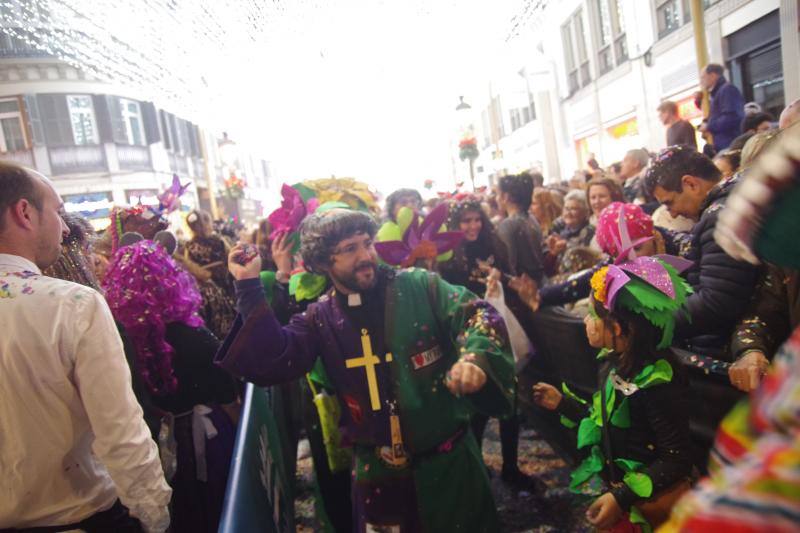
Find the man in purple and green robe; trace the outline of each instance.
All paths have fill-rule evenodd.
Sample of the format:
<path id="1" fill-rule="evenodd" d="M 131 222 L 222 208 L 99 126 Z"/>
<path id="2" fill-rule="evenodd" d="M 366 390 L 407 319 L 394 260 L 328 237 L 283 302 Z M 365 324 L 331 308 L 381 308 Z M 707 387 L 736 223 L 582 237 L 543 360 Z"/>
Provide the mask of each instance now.
<path id="1" fill-rule="evenodd" d="M 295 315 L 283 328 L 265 301 L 258 277 L 259 258 L 243 265 L 237 262 L 242 249 L 233 249 L 229 268 L 237 281 L 237 295 L 240 314 L 216 359 L 229 371 L 259 385 L 271 385 L 302 377 L 320 358 L 342 408 L 342 431 L 354 450 L 352 495 L 354 521 L 359 532 L 464 531 L 497 531 L 499 527 L 486 471 L 467 422 L 476 410 L 492 416 L 508 414 L 512 406 L 514 367 L 503 322 L 494 309 L 464 288 L 449 285 L 436 275 L 421 269 L 398 270 L 378 265 L 372 241 L 377 226 L 369 215 L 353 211 L 335 210 L 308 218 L 301 229 L 301 252 L 306 268 L 329 276 L 334 287 L 303 313 Z"/>

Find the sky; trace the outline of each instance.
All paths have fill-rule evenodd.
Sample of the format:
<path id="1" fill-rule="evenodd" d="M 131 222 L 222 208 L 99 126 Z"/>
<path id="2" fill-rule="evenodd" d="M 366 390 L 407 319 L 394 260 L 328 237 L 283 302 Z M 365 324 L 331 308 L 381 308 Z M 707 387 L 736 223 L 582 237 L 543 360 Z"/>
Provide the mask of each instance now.
<path id="1" fill-rule="evenodd" d="M 58 31 L 37 33 L 44 44 L 62 57 L 92 68 L 97 76 L 119 83 L 161 106 L 218 133 L 225 131 L 241 146 L 272 162 L 278 182 L 334 176 L 359 178 L 386 193 L 400 186 L 421 187 L 425 179 L 434 179 L 436 189 L 450 189 L 461 119 L 455 110 L 460 94 L 469 102 L 495 69 L 501 68 L 516 53 L 507 41 L 513 15 L 523 12 L 524 0 L 52 0 L 27 0 L 21 3 L 23 23 L 41 27 L 44 21 Z M 46 5 L 50 17 L 42 17 L 38 8 Z"/>
<path id="2" fill-rule="evenodd" d="M 459 135 L 459 118 L 455 110 L 459 95 L 469 95 L 505 48 L 504 39 L 515 2 L 411 2 L 339 1 L 312 11 L 312 16 L 296 22 L 303 31 L 290 32 L 268 51 L 258 81 L 247 87 L 244 102 L 264 102 L 258 114 L 269 126 L 265 129 L 244 110 L 233 114 L 230 126 L 242 139 L 259 140 L 274 159 L 278 173 L 296 177 L 354 176 L 387 191 L 402 186 L 421 188 L 425 179 L 434 179 L 440 188 L 449 188 L 452 172 L 452 140 Z"/>

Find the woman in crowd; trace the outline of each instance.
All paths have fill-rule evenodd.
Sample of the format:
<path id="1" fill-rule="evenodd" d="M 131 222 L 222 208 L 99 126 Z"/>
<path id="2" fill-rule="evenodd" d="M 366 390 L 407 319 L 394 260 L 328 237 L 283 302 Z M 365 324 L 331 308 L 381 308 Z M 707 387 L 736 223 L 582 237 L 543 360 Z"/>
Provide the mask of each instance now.
<path id="1" fill-rule="evenodd" d="M 596 225 L 598 217 L 603 210 L 613 202 L 624 202 L 622 190 L 620 186 L 615 181 L 610 178 L 602 177 L 595 177 L 587 184 L 586 199 L 592 213 L 590 219 L 591 225 Z"/>
<path id="2" fill-rule="evenodd" d="M 589 222 L 590 212 L 585 192 L 581 190 L 572 190 L 565 196 L 562 216 L 554 225 L 546 240 L 545 271 L 550 276 L 570 274 L 588 267 L 595 263 L 598 257 L 588 248 L 594 235 L 594 227 Z"/>
<path id="3" fill-rule="evenodd" d="M 71 232 L 62 242 L 62 253 L 56 262 L 43 271 L 44 275 L 73 282 L 99 290 L 99 285 L 94 270 L 94 262 L 92 248 L 92 242 L 94 238 L 94 231 L 90 223 L 79 214 L 64 214 L 64 220 Z"/>
<path id="4" fill-rule="evenodd" d="M 554 223 L 559 217 L 563 208 L 563 202 L 560 194 L 554 191 L 542 188 L 538 188 L 534 190 L 530 211 L 539 224 L 543 236 L 549 234 Z"/>
<path id="5" fill-rule="evenodd" d="M 590 277 L 602 267 L 607 266 L 612 259 L 618 257 L 625 247 L 625 234 L 631 243 L 637 243 L 628 254 L 628 258 L 665 254 L 677 255 L 682 241 L 681 236 L 655 226 L 651 217 L 644 212 L 639 205 L 614 202 L 603 210 L 598 220 L 596 235 L 598 245 L 607 258 L 590 269 L 580 272 L 561 282 L 547 285 L 537 291 L 531 286 L 525 287 L 521 281 L 513 284 L 519 285 L 524 299 L 536 302 L 535 308 L 540 306 L 567 305 L 590 296 Z"/>
<path id="6" fill-rule="evenodd" d="M 231 326 L 235 317 L 235 294 L 232 277 L 228 274 L 227 265 L 228 244 L 214 231 L 210 214 L 201 210 L 195 210 L 188 215 L 186 221 L 193 233 L 193 238 L 185 244 L 181 260 L 190 261 L 199 266 L 201 270 L 193 269 L 199 282 L 203 303 L 201 314 L 209 328 L 218 338 L 224 338 Z"/>
<path id="7" fill-rule="evenodd" d="M 136 370 L 150 393 L 152 404 L 165 414 L 159 439 L 165 474 L 173 487 L 171 530 L 175 532 L 216 532 L 222 508 L 235 435 L 235 415 L 236 387 L 231 377 L 212 363 L 219 343 L 212 333 L 205 328 L 199 314 L 201 298 L 194 280 L 155 242 L 144 240 L 118 250 L 112 259 L 103 285 L 109 305 L 116 320 L 122 325 L 135 351 Z"/>
<path id="8" fill-rule="evenodd" d="M 572 473 L 570 487 L 573 492 L 598 495 L 586 513 L 588 521 L 601 530 L 629 531 L 648 530 L 666 521 L 673 503 L 689 489 L 693 468 L 688 416 L 690 410 L 688 380 L 668 349 L 671 343 L 676 313 L 683 308 L 690 288 L 664 255 L 664 259 L 641 257 L 633 261 L 605 267 L 594 274 L 591 281 L 593 291 L 591 313 L 585 319 L 586 333 L 591 346 L 600 349 L 599 389 L 590 401 L 580 398 L 564 386 L 561 391 L 547 382 L 534 385 L 534 401 L 543 408 L 559 411 L 564 426 L 577 429 L 577 448 L 586 450 L 586 458 Z"/>

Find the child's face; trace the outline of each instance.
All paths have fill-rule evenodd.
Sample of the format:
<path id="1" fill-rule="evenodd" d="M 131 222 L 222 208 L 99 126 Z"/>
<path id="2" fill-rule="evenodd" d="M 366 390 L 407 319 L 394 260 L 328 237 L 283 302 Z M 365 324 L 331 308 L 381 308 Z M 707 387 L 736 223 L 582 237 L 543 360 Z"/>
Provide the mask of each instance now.
<path id="1" fill-rule="evenodd" d="M 590 345 L 594 348 L 614 348 L 614 339 L 613 334 L 602 319 L 590 312 L 584 319 L 587 337 Z"/>

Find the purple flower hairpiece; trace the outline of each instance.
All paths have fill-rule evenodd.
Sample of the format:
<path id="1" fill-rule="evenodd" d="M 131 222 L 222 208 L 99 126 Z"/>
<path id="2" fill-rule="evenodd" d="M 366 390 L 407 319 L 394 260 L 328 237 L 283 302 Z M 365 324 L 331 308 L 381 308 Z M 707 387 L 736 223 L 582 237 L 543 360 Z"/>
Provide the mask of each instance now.
<path id="1" fill-rule="evenodd" d="M 157 197 L 159 201 L 158 211 L 161 213 L 167 214 L 177 210 L 180 206 L 180 198 L 185 192 L 191 184 L 191 181 L 184 185 L 181 185 L 179 178 L 177 174 L 173 174 L 172 185 Z"/>
<path id="2" fill-rule="evenodd" d="M 448 207 L 446 203 L 442 203 L 430 212 L 420 225 L 418 216 L 413 217 L 411 223 L 404 233 L 402 240 L 379 242 L 375 243 L 376 250 L 382 259 L 387 263 L 404 267 L 413 266 L 418 259 L 433 259 L 440 255 L 456 248 L 463 238 L 463 233 L 459 231 L 441 232 L 441 228 L 448 216 Z"/>
<path id="3" fill-rule="evenodd" d="M 292 233 L 298 230 L 300 224 L 306 216 L 312 214 L 319 207 L 319 202 L 316 198 L 312 198 L 305 202 L 297 189 L 286 184 L 283 184 L 281 191 L 283 199 L 280 207 L 273 211 L 268 217 L 268 221 L 273 228 L 269 239 L 274 239 L 281 233 Z"/>

